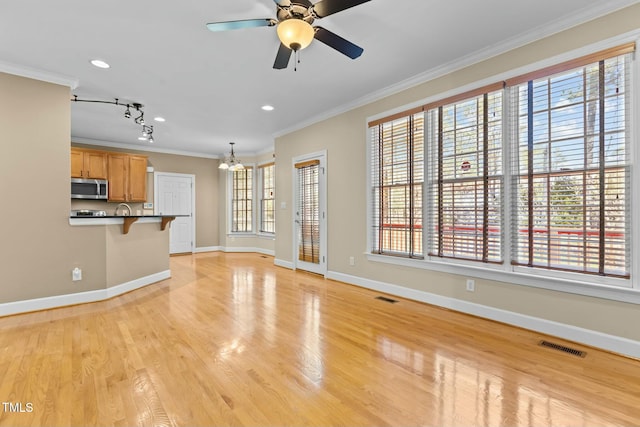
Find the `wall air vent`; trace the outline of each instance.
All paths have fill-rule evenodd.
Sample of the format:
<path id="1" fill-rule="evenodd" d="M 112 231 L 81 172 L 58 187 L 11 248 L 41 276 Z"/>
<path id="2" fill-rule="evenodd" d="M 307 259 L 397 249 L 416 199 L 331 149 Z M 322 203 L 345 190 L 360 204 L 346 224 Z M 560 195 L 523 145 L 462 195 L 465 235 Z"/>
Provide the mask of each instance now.
<path id="1" fill-rule="evenodd" d="M 550 342 L 542 339 L 539 343 L 540 346 L 546 347 L 567 353 L 575 356 L 584 357 L 586 356 L 586 352 L 575 349 L 568 347 L 555 343 Z"/>

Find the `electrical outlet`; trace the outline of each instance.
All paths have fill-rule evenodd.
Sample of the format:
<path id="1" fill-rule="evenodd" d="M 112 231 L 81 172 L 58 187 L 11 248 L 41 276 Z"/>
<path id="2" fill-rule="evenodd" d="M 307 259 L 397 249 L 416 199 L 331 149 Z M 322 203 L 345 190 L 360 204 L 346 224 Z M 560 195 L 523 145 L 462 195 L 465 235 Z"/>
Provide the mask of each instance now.
<path id="1" fill-rule="evenodd" d="M 349 259 L 349 264 L 350 266 L 354 266 L 355 264 L 355 258 L 352 256 L 350 256 Z"/>
<path id="2" fill-rule="evenodd" d="M 475 290 L 475 281 L 472 279 L 467 279 L 466 282 L 466 290 L 472 292 L 476 291 Z"/>
<path id="3" fill-rule="evenodd" d="M 72 270 L 72 281 L 78 281 L 82 280 L 82 270 L 79 268 L 77 267 Z"/>

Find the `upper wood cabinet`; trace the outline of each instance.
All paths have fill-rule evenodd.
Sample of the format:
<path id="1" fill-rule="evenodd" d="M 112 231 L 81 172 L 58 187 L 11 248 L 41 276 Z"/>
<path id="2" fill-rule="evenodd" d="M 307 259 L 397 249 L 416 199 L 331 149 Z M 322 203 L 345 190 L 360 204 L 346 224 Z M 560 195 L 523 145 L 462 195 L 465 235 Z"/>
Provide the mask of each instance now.
<path id="1" fill-rule="evenodd" d="M 108 156 L 108 179 L 109 183 L 108 188 L 108 201 L 118 201 L 123 202 L 127 201 L 128 179 L 128 155 L 117 153 L 110 153 Z"/>
<path id="2" fill-rule="evenodd" d="M 147 167 L 147 156 L 131 155 L 129 157 L 129 201 L 138 202 L 145 202 L 146 200 Z"/>
<path id="3" fill-rule="evenodd" d="M 107 179 L 107 157 L 105 152 L 93 150 L 87 150 L 75 148 L 71 148 L 71 178 L 84 178 Z"/>
<path id="4" fill-rule="evenodd" d="M 146 180 L 147 156 L 132 155 L 121 153 L 107 153 L 108 169 L 109 191 L 108 200 L 115 202 L 146 202 Z"/>

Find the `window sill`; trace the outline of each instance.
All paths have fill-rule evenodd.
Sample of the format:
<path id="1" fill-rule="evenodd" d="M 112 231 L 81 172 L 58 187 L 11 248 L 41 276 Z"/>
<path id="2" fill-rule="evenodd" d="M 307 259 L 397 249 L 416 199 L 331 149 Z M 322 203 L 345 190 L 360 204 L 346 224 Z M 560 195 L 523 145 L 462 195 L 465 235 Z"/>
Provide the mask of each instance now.
<path id="1" fill-rule="evenodd" d="M 369 261 L 447 273 L 507 283 L 587 296 L 636 304 L 640 304 L 640 290 L 629 287 L 622 287 L 604 283 L 585 282 L 562 277 L 551 277 L 551 275 L 541 275 L 541 270 L 533 269 L 529 272 L 527 268 L 498 265 L 485 265 L 479 266 L 474 263 L 466 263 L 447 259 L 446 262 L 430 259 L 420 260 L 368 253 L 364 253 Z"/>
<path id="2" fill-rule="evenodd" d="M 275 240 L 275 234 L 271 233 L 262 233 L 258 232 L 258 233 L 236 232 L 230 232 L 232 233 L 227 233 L 227 237 L 230 238 L 256 238 L 268 240 Z"/>
<path id="3" fill-rule="evenodd" d="M 256 233 L 248 232 L 230 232 L 228 234 L 227 232 L 227 237 L 250 238 L 253 238 L 257 236 Z"/>

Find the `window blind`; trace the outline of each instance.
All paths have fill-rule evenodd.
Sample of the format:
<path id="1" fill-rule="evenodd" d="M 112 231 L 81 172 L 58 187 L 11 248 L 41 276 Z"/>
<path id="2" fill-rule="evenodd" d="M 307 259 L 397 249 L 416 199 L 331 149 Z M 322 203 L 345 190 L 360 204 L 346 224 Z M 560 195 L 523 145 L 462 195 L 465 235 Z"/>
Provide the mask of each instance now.
<path id="1" fill-rule="evenodd" d="M 320 260 L 320 217 L 319 194 L 319 173 L 320 163 L 317 159 L 299 163 L 294 165 L 297 171 L 298 189 L 298 206 L 296 220 L 298 227 L 298 259 L 301 261 L 319 264 Z"/>
<path id="2" fill-rule="evenodd" d="M 630 171 L 628 119 L 630 98 L 628 94 L 631 55 L 627 46 L 586 57 L 589 61 L 570 62 L 545 70 L 556 73 L 542 76 L 538 72 L 513 81 L 509 92 L 513 122 L 511 137 L 515 143 L 512 162 L 513 168 L 512 263 L 516 265 L 628 278 L 630 274 Z"/>
<path id="3" fill-rule="evenodd" d="M 260 192 L 260 231 L 264 233 L 275 233 L 275 164 L 272 163 L 259 166 L 260 182 L 261 187 Z"/>
<path id="4" fill-rule="evenodd" d="M 444 258 L 454 258 L 493 263 L 502 262 L 502 188 L 503 182 L 502 151 L 502 90 L 484 92 L 476 90 L 464 96 L 457 96 L 448 104 L 437 103 L 427 111 L 427 130 L 429 186 L 428 221 L 430 231 L 428 235 L 429 255 Z M 485 88 L 493 89 L 500 85 Z"/>
<path id="5" fill-rule="evenodd" d="M 414 114 L 375 124 L 370 127 L 372 147 L 372 223 L 372 252 L 376 253 L 423 258 L 422 239 L 422 208 L 424 173 L 424 113 L 419 112 Z"/>
<path id="6" fill-rule="evenodd" d="M 232 217 L 231 232 L 251 232 L 253 228 L 252 222 L 253 210 L 253 170 L 250 166 L 242 170 L 236 170 L 232 172 Z"/>

